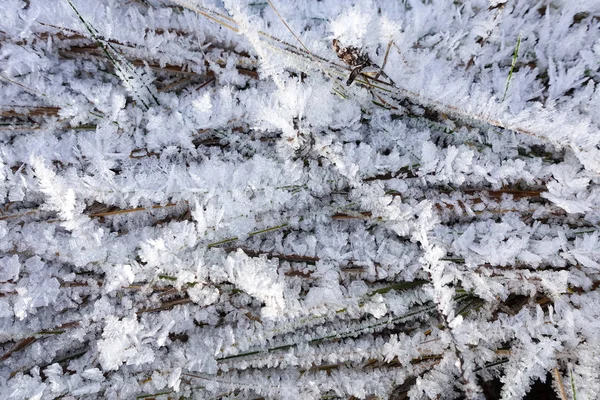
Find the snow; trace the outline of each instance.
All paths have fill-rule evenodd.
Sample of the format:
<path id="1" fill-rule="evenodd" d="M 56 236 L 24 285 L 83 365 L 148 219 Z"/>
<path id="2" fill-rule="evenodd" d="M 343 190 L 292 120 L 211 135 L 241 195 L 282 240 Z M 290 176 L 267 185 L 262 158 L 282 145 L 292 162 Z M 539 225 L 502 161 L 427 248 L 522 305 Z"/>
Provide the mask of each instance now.
<path id="1" fill-rule="evenodd" d="M 0 4 L 0 381 L 0 399 L 179 397 L 192 398 L 387 398 L 406 392 L 412 398 L 482 398 L 481 381 L 495 379 L 503 384 L 499 398 L 520 399 L 532 390 L 532 383 L 551 372 L 556 390 L 560 379 L 569 397 L 597 398 L 600 391 L 600 322 L 598 226 L 600 219 L 600 3 L 596 0 L 535 2 L 413 0 L 309 1 L 184 0 L 86 1 L 3 0 Z M 335 56 L 333 38 L 365 63 L 351 86 L 346 84 L 354 66 Z"/>

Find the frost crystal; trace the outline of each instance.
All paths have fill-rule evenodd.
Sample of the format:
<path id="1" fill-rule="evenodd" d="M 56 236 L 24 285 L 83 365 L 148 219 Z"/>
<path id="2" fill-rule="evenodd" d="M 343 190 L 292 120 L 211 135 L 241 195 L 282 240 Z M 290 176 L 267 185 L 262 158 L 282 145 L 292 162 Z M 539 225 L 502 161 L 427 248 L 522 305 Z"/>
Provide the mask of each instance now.
<path id="1" fill-rule="evenodd" d="M 600 10 L 598 1 L 385 1 L 97 0 L 2 0 L 0 8 L 0 399 L 258 398 L 461 399 L 540 397 L 540 383 L 562 398 L 600 399 L 600 128 Z"/>

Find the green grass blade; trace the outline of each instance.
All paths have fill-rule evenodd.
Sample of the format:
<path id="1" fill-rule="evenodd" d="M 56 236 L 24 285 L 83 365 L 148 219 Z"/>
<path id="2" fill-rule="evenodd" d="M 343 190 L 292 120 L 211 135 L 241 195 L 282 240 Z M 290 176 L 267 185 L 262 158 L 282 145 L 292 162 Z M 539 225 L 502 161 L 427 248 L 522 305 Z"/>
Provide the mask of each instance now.
<path id="1" fill-rule="evenodd" d="M 521 34 L 519 34 L 517 41 L 517 42 L 513 56 L 511 66 L 507 80 L 504 92 L 502 101 L 504 101 L 506 97 L 510 82 L 516 65 L 516 61 L 518 56 L 518 52 L 520 47 L 521 41 Z"/>

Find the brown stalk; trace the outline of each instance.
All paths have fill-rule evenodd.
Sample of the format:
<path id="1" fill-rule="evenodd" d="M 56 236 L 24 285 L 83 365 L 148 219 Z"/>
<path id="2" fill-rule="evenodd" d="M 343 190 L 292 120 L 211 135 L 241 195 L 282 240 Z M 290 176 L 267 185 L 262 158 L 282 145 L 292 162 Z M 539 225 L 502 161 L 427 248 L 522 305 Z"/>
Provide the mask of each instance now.
<path id="1" fill-rule="evenodd" d="M 100 212 L 89 214 L 90 217 L 95 218 L 103 217 L 108 216 L 119 215 L 142 211 L 146 211 L 149 209 L 145 207 L 136 207 L 138 208 L 126 209 L 120 209 L 112 211 Z M 163 206 L 159 205 L 155 205 L 150 207 L 152 209 L 160 209 L 169 207 L 173 207 L 179 205 L 176 203 L 169 203 Z"/>
<path id="2" fill-rule="evenodd" d="M 0 361 L 4 361 L 10 357 L 14 353 L 22 350 L 34 343 L 34 342 L 40 338 L 32 335 L 23 339 L 19 341 L 9 350 L 0 357 Z M 47 335 L 58 334 L 63 333 L 65 329 L 73 328 L 79 325 L 81 321 L 71 321 L 58 326 L 50 330 L 46 330 L 40 331 L 35 333 L 35 335 Z"/>
<path id="3" fill-rule="evenodd" d="M 6 215 L 0 216 L 0 221 L 5 220 L 13 219 L 15 218 L 19 218 L 28 215 L 32 215 L 40 212 L 42 210 L 36 210 L 33 210 L 21 213 L 13 214 Z"/>
<path id="4" fill-rule="evenodd" d="M 187 298 L 178 299 L 166 302 L 163 302 L 159 307 L 143 309 L 136 311 L 136 314 L 141 314 L 149 312 L 164 311 L 169 310 L 173 308 L 178 305 L 188 304 L 192 302 L 191 298 Z"/>
<path id="5" fill-rule="evenodd" d="M 4 105 L 1 107 L 14 108 L 22 108 L 23 111 L 12 110 L 0 111 L 0 117 L 6 118 L 15 117 L 47 116 L 58 116 L 60 109 L 59 107 L 41 106 L 18 106 Z"/>
<path id="6" fill-rule="evenodd" d="M 24 349 L 35 342 L 38 339 L 34 337 L 28 337 L 18 342 L 9 350 L 0 357 L 0 361 L 3 361 L 7 359 L 14 353 L 20 351 Z"/>
<path id="7" fill-rule="evenodd" d="M 162 66 L 158 64 L 148 63 L 147 61 L 138 59 L 128 59 L 129 62 L 134 65 L 140 67 L 146 66 L 155 71 L 176 74 L 182 74 L 188 76 L 202 76 L 209 79 L 215 77 L 214 72 L 209 71 L 205 74 L 199 74 L 183 66 L 177 65 L 166 65 Z M 89 45 L 85 46 L 74 46 L 67 50 L 62 50 L 58 53 L 66 57 L 74 57 L 78 55 L 85 55 L 100 58 L 105 58 L 100 48 L 96 45 Z M 245 68 L 240 65 L 236 66 L 236 68 L 241 75 L 247 76 L 257 80 L 259 76 L 257 72 L 253 70 Z M 215 63 L 221 67 L 225 67 L 225 61 L 221 60 L 216 60 Z M 207 61 L 204 65 L 211 66 Z"/>
<path id="8" fill-rule="evenodd" d="M 139 207 L 128 209 L 123 209 L 115 208 L 111 206 L 103 206 L 110 211 L 102 211 L 86 214 L 91 218 L 100 218 L 108 216 L 120 215 L 143 211 L 148 211 L 152 209 L 160 209 L 173 207 L 178 205 L 182 203 L 168 203 L 164 205 L 154 205 L 149 207 Z M 44 210 L 36 209 L 24 212 L 0 216 L 0 220 L 7 220 L 11 219 L 18 218 L 39 213 Z M 60 222 L 60 220 L 50 220 L 46 222 Z"/>
<path id="9" fill-rule="evenodd" d="M 556 366 L 553 370 L 555 381 L 558 387 L 561 398 L 561 400 L 568 400 L 562 380 L 560 373 L 557 367 Z"/>
<path id="10" fill-rule="evenodd" d="M 250 257 L 257 257 L 263 255 L 269 259 L 276 258 L 282 261 L 311 263 L 313 264 L 321 259 L 317 257 L 305 256 L 294 254 L 284 254 L 278 253 L 257 251 L 241 247 L 224 247 L 224 251 L 232 252 L 236 251 L 240 249 Z"/>

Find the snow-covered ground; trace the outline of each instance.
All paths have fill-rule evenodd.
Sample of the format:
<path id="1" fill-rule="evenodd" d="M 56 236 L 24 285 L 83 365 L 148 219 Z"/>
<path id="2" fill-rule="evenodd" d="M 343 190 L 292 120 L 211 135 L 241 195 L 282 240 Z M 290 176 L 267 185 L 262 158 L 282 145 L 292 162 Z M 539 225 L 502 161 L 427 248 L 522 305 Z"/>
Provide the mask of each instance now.
<path id="1" fill-rule="evenodd" d="M 598 399 L 600 395 L 600 88 L 600 2 L 559 0 L 298 1 L 284 0 L 0 0 L 0 399 L 156 398 L 397 399 L 407 392 L 411 399 L 486 398 L 485 383 L 500 378 L 503 399 L 522 399 L 534 381 L 551 377 L 558 398 Z"/>

